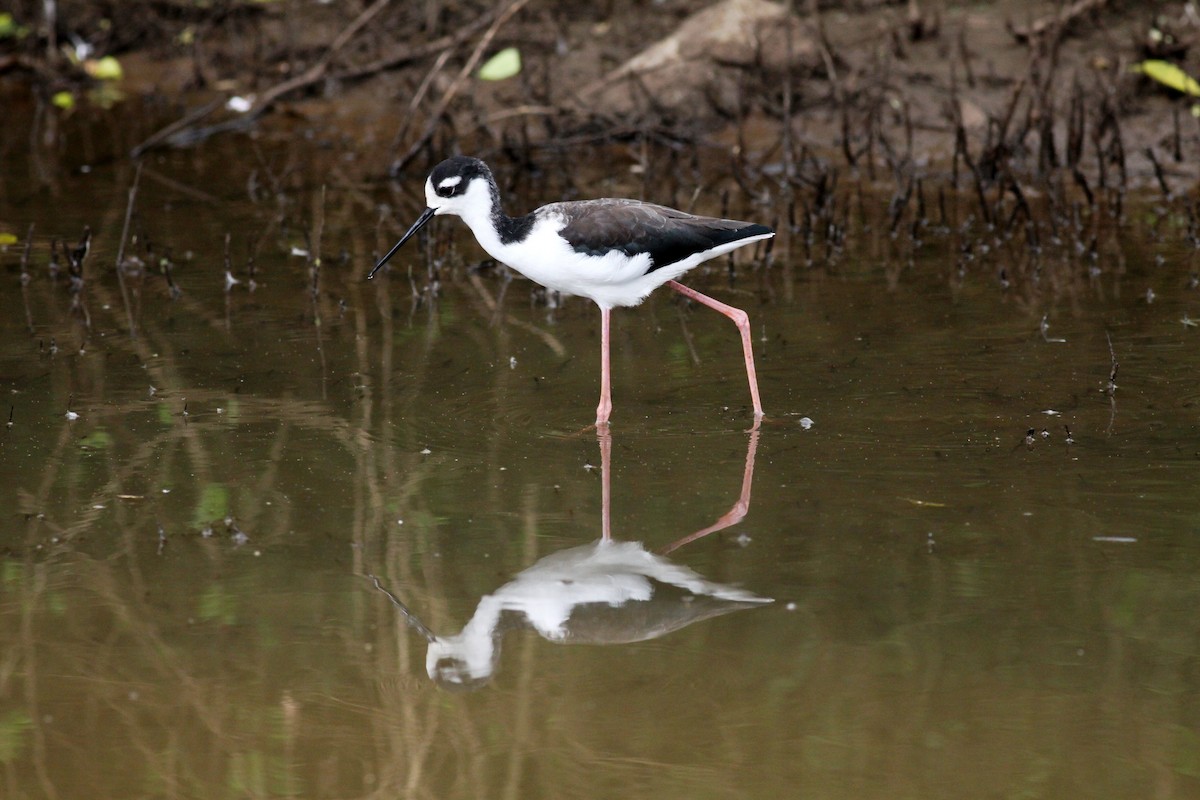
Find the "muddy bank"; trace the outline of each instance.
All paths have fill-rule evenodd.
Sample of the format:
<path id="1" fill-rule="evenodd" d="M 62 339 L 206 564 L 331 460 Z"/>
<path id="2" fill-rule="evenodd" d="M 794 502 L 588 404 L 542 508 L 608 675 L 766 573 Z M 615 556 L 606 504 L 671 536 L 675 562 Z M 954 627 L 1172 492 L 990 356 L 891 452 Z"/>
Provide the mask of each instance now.
<path id="1" fill-rule="evenodd" d="M 796 174 L 809 156 L 850 169 L 852 176 L 878 178 L 878 170 L 925 177 L 977 171 L 981 182 L 1045 182 L 1063 170 L 1074 184 L 1186 188 L 1195 182 L 1200 130 L 1186 104 L 1130 68 L 1150 56 L 1190 66 L 1198 19 L 1185 3 L 1045 2 L 974 4 L 932 3 L 779 4 L 762 1 L 552 4 L 526 2 L 404 4 L 379 0 L 370 4 L 164 2 L 103 8 L 80 2 L 50 4 L 57 16 L 47 21 L 42 3 L 16 3 L 11 34 L 0 41 L 0 67 L 8 84 L 29 83 L 45 94 L 66 90 L 83 97 L 97 58 L 115 56 L 125 73 L 117 85 L 125 96 L 155 97 L 163 106 L 162 128 L 136 151 L 193 144 L 209 136 L 299 124 L 336 136 L 366 173 L 421 171 L 447 151 L 468 150 L 530 160 L 537 149 L 640 139 L 731 148 L 751 166 Z M 521 71 L 503 81 L 479 80 L 479 66 L 509 46 L 520 51 Z"/>

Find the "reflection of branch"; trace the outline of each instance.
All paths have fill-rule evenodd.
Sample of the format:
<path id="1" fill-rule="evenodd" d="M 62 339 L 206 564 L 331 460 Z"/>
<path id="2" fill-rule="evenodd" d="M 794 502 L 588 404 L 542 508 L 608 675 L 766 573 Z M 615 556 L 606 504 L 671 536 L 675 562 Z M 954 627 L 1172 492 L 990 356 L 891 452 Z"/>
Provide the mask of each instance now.
<path id="1" fill-rule="evenodd" d="M 510 314 L 504 314 L 503 319 L 507 323 L 527 331 L 539 337 L 557 356 L 562 357 L 566 355 L 566 348 L 554 335 L 516 317 Z M 497 302 L 490 294 L 477 274 L 472 274 L 468 276 L 471 284 L 489 311 L 495 313 L 498 308 Z"/>
<path id="2" fill-rule="evenodd" d="M 1117 388 L 1116 379 L 1119 366 L 1112 343 L 1110 334 L 1106 330 L 1106 338 L 1110 354 L 1110 376 L 1105 388 L 1106 393 L 1110 399 L 1110 418 L 1108 426 L 1105 433 L 1110 435 L 1115 421 L 1116 409 L 1115 392 Z"/>
<path id="3" fill-rule="evenodd" d="M 125 264 L 125 250 L 128 239 L 129 228 L 142 170 L 142 163 L 138 162 L 133 183 L 129 191 L 125 217 L 116 262 L 118 281 L 128 320 L 129 330 L 131 337 L 136 337 L 136 327 L 124 274 Z"/>
<path id="4" fill-rule="evenodd" d="M 186 426 L 176 425 L 141 441 L 133 453 L 120 459 L 106 482 L 96 488 L 82 504 L 86 510 L 66 525 L 58 526 L 49 518 L 37 513 L 45 510 L 50 492 L 57 484 L 59 468 L 67 461 L 61 454 L 74 439 L 65 425 L 53 458 L 47 458 L 48 467 L 37 493 L 29 501 L 28 511 L 38 514 L 31 521 L 29 531 L 33 543 L 38 525 L 51 525 L 63 547 L 73 547 L 77 537 L 92 530 L 116 497 L 127 493 L 127 486 L 138 484 L 137 475 L 154 464 L 170 465 L 171 459 L 163 457 L 164 451 L 182 442 L 186 445 L 197 473 L 196 484 L 203 485 L 209 481 L 210 460 L 201 437 L 204 432 L 223 429 L 226 423 L 218 417 L 209 421 L 192 416 Z M 348 453 L 358 454 L 364 445 L 360 437 L 354 435 L 348 422 L 331 414 L 326 404 L 285 398 L 256 398 L 242 395 L 239 400 L 245 413 L 264 418 L 277 419 L 285 426 L 280 433 L 281 438 L 289 425 L 303 429 L 324 432 Z M 96 424 L 109 419 L 121 419 L 144 410 L 144 401 L 137 400 L 122 404 L 106 404 L 93 410 L 88 416 Z M 193 389 L 187 393 L 193 405 L 202 405 L 227 397 L 227 392 Z M 274 449 L 267 461 L 272 464 L 278 464 L 280 453 Z M 269 488 L 261 483 L 256 494 L 265 494 Z M 147 504 L 145 514 L 151 514 L 154 506 Z M 270 480 L 268 473 L 263 475 L 263 481 Z M 160 481 L 169 482 L 165 475 Z"/>
<path id="5" fill-rule="evenodd" d="M 1110 354 L 1110 362 L 1111 366 L 1110 373 L 1110 377 L 1105 390 L 1112 396 L 1117 388 L 1116 379 L 1119 366 L 1112 343 L 1110 334 L 1106 331 L 1106 338 Z"/>
<path id="6" fill-rule="evenodd" d="M 47 590 L 45 569 L 37 569 L 37 580 L 31 581 L 33 590 L 38 596 L 33 598 L 23 597 L 20 630 L 21 649 L 23 654 L 25 679 L 23 683 L 26 708 L 31 718 L 40 722 L 43 716 L 39 711 L 39 680 L 44 674 L 37 660 L 39 654 L 38 639 L 34 632 L 34 610 L 43 607 Z M 45 726 L 36 723 L 32 726 L 33 760 L 39 783 L 48 798 L 55 798 L 59 796 L 47 768 Z"/>
<path id="7" fill-rule="evenodd" d="M 137 159 L 146 152 L 162 144 L 192 125 L 210 114 L 221 106 L 221 100 L 217 99 L 210 102 L 189 112 L 185 116 L 161 129 L 132 149 L 130 153 L 131 158 Z"/>

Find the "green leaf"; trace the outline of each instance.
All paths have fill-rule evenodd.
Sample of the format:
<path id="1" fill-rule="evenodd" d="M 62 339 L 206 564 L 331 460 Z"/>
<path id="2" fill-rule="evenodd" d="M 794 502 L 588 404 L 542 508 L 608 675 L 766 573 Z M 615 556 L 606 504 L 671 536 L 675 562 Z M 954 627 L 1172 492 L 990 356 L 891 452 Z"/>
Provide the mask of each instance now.
<path id="1" fill-rule="evenodd" d="M 479 79 L 487 81 L 501 81 L 517 75 L 521 69 L 521 58 L 519 50 L 513 46 L 500 51 L 490 58 L 479 70 Z"/>
<path id="2" fill-rule="evenodd" d="M 32 719 L 28 714 L 20 710 L 8 712 L 0 720 L 0 763 L 8 764 L 15 760 L 22 750 L 26 737 L 32 726 Z"/>
<path id="3" fill-rule="evenodd" d="M 0 246 L 9 246 L 17 244 L 19 242 L 19 238 L 14 234 L 7 232 L 0 232 Z"/>
<path id="4" fill-rule="evenodd" d="M 61 593 L 47 593 L 45 602 L 47 610 L 52 614 L 59 617 L 65 616 L 68 611 L 68 604 L 65 596 Z"/>
<path id="5" fill-rule="evenodd" d="M 100 108 L 110 109 L 120 102 L 124 100 L 124 93 L 118 88 L 119 84 L 114 81 L 103 81 L 88 91 L 87 95 L 89 103 Z"/>
<path id="6" fill-rule="evenodd" d="M 5 12 L 0 12 L 0 39 L 16 38 L 18 39 L 23 38 L 28 34 L 29 30 L 27 27 L 19 24 L 15 21 L 11 13 Z"/>
<path id="7" fill-rule="evenodd" d="M 228 593 L 219 585 L 213 585 L 203 593 L 199 601 L 198 616 L 205 621 L 232 626 L 237 623 L 237 599 Z"/>
<path id="8" fill-rule="evenodd" d="M 113 442 L 113 437 L 107 431 L 101 430 L 96 430 L 91 434 L 83 438 L 80 442 L 80 447 L 87 449 L 104 449 L 110 447 Z"/>
<path id="9" fill-rule="evenodd" d="M 1176 726 L 1176 750 L 1174 768 L 1177 773 L 1195 778 L 1200 776 L 1200 735 L 1183 726 Z"/>
<path id="10" fill-rule="evenodd" d="M 199 527 L 216 520 L 222 519 L 227 516 L 229 505 L 228 489 L 221 483 L 212 483 L 204 486 L 193 520 L 193 525 Z"/>
<path id="11" fill-rule="evenodd" d="M 75 103 L 75 99 L 71 92 L 67 91 L 59 91 L 52 96 L 52 104 L 57 107 L 64 110 L 73 110 Z"/>
<path id="12" fill-rule="evenodd" d="M 1186 72 L 1175 64 L 1163 60 L 1149 59 L 1133 66 L 1134 70 L 1140 72 L 1155 81 L 1176 91 L 1193 96 L 1200 96 L 1200 84 Z"/>
<path id="13" fill-rule="evenodd" d="M 123 76 L 123 70 L 119 61 L 114 56 L 106 56 L 97 60 L 87 59 L 83 65 L 85 72 L 92 77 L 99 80 L 120 80 Z"/>

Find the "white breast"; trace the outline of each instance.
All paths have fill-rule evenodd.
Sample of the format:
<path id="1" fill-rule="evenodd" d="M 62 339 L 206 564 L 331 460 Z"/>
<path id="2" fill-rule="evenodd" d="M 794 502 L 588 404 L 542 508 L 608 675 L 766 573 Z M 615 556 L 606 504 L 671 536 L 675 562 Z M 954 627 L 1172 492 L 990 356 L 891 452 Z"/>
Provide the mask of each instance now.
<path id="1" fill-rule="evenodd" d="M 490 224 L 472 228 L 481 246 L 494 258 L 539 284 L 555 291 L 589 298 L 605 307 L 636 305 L 657 286 L 674 276 L 647 272 L 651 263 L 648 253 L 630 257 L 616 250 L 599 257 L 578 253 L 558 234 L 566 222 L 560 215 L 548 214 L 537 220 L 527 237 L 518 242 L 502 243 Z"/>

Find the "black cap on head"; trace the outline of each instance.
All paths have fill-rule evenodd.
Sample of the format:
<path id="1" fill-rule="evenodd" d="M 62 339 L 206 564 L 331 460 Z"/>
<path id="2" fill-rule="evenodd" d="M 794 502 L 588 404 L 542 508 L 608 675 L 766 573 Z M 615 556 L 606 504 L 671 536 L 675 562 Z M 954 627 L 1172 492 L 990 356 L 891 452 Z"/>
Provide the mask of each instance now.
<path id="1" fill-rule="evenodd" d="M 485 178 L 489 183 L 493 183 L 494 179 L 489 168 L 481 159 L 465 156 L 454 156 L 439 163 L 430 173 L 429 180 L 434 190 L 439 196 L 448 198 L 465 192 L 472 179 L 479 177 Z"/>

